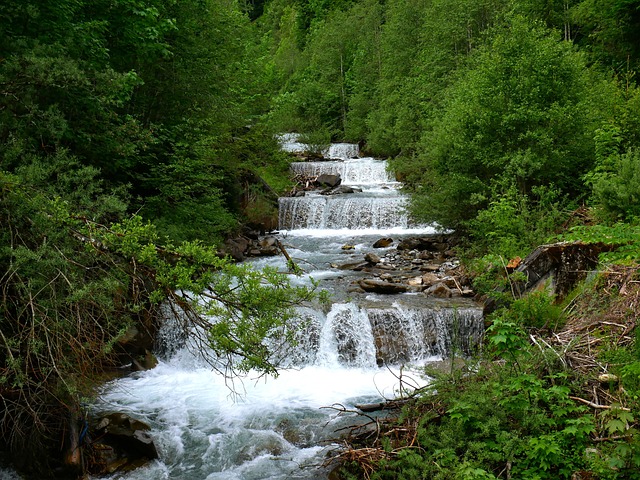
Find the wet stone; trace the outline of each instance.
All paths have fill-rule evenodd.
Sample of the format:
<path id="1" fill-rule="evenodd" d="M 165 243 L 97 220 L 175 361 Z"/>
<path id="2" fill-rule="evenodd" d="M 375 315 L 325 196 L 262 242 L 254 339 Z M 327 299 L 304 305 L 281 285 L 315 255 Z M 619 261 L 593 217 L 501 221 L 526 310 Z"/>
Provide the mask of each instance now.
<path id="1" fill-rule="evenodd" d="M 451 298 L 453 295 L 451 290 L 448 286 L 443 283 L 439 283 L 430 287 L 424 291 L 425 294 L 441 298 Z"/>
<path id="2" fill-rule="evenodd" d="M 440 268 L 438 265 L 434 265 L 430 264 L 431 265 L 425 265 L 421 267 L 420 268 L 421 271 L 432 272 L 436 272 L 440 270 Z"/>
<path id="3" fill-rule="evenodd" d="M 385 248 L 389 246 L 393 243 L 393 239 L 391 238 L 382 238 L 378 240 L 373 244 L 373 248 Z"/>
<path id="4" fill-rule="evenodd" d="M 381 259 L 379 256 L 373 253 L 367 253 L 366 255 L 365 253 L 364 259 L 368 262 L 373 264 L 377 264 L 380 263 Z"/>

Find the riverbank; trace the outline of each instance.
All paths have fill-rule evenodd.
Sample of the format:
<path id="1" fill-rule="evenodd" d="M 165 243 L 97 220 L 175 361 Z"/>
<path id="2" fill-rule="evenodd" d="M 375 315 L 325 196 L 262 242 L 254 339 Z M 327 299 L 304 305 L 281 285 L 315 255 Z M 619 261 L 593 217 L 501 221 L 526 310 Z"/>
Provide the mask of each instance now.
<path id="1" fill-rule="evenodd" d="M 421 478 L 440 479 L 455 478 L 494 479 L 498 478 L 587 479 L 607 478 L 628 479 L 638 478 L 638 440 L 637 429 L 640 356 L 636 344 L 636 315 L 640 299 L 640 268 L 619 266 L 607 268 L 574 289 L 563 303 L 555 305 L 540 292 L 514 301 L 508 309 L 499 310 L 488 318 L 489 327 L 484 352 L 449 372 L 431 371 L 435 380 L 426 391 L 382 422 L 375 434 L 353 435 L 346 450 L 340 454 L 342 478 Z"/>

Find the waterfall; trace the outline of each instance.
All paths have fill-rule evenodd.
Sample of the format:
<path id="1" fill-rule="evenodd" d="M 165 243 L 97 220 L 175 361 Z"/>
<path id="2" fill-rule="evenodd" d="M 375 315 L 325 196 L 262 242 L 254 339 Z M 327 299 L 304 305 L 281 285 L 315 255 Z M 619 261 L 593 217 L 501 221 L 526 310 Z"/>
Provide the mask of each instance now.
<path id="1" fill-rule="evenodd" d="M 299 134 L 291 133 L 283 134 L 278 137 L 282 150 L 292 153 L 319 153 L 322 157 L 330 159 L 340 159 L 344 160 L 359 157 L 359 148 L 357 144 L 343 143 L 335 143 L 328 146 L 316 146 L 307 144 L 302 142 Z"/>
<path id="2" fill-rule="evenodd" d="M 106 387 L 94 409 L 123 411 L 149 422 L 161 459 L 143 468 L 115 477 L 124 480 L 149 480 L 153 479 L 204 480 L 271 479 L 327 480 L 330 469 L 322 466 L 338 430 L 358 420 L 325 407 L 338 403 L 352 410 L 355 404 L 393 398 L 400 389 L 399 378 L 411 377 L 418 387 L 429 382 L 421 373 L 421 365 L 453 354 L 471 354 L 483 333 L 482 311 L 469 300 L 431 301 L 421 294 L 375 295 L 349 292 L 352 280 L 363 277 L 358 272 L 336 269 L 332 265 L 361 259 L 379 237 L 393 232 L 395 240 L 411 234 L 433 232 L 432 227 L 413 224 L 406 211 L 407 202 L 385 161 L 359 157 L 358 145 L 340 144 L 317 148 L 301 143 L 298 135 L 288 134 L 278 137 L 284 150 L 291 152 L 323 151 L 326 161 L 292 162 L 291 173 L 312 177 L 325 173 L 340 175 L 343 184 L 360 188 L 360 192 L 334 195 L 306 192 L 305 197 L 281 198 L 279 217 L 283 245 L 306 274 L 292 279 L 292 283 L 307 284 L 312 277 L 333 294 L 333 304 L 300 307 L 293 343 L 272 345 L 273 359 L 284 367 L 277 379 L 250 374 L 233 382 L 236 395 L 230 393 L 228 380 L 213 372 L 197 349 L 174 323 L 179 320 L 168 318 L 159 335 L 160 364 L 154 369 L 115 381 Z M 255 259 L 256 267 L 271 266 L 286 271 L 286 260 L 281 257 Z"/>
<path id="3" fill-rule="evenodd" d="M 303 175 L 309 177 L 317 176 L 321 174 L 325 174 L 340 175 L 344 184 L 353 185 L 364 185 L 397 184 L 394 175 L 388 170 L 386 161 L 368 158 L 340 161 L 310 162 L 295 162 L 291 164 L 291 170 L 294 175 Z"/>
<path id="4" fill-rule="evenodd" d="M 280 198 L 279 223 L 281 229 L 292 230 L 300 228 L 305 229 L 372 229 L 407 228 L 409 223 L 408 217 L 405 213 L 406 201 L 405 197 L 396 197 L 384 198 L 367 196 L 361 197 L 356 194 L 350 194 L 346 196 L 320 196 L 292 197 Z"/>

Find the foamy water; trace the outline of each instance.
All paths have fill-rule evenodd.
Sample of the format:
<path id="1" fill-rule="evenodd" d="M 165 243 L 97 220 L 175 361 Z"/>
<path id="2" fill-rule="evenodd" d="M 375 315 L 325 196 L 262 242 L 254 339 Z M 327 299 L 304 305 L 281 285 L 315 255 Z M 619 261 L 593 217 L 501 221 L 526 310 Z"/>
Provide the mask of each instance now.
<path id="1" fill-rule="evenodd" d="M 479 313 L 471 309 L 460 316 L 451 309 L 423 307 L 415 295 L 387 296 L 385 300 L 373 295 L 362 296 L 365 306 L 341 292 L 355 273 L 336 269 L 331 265 L 362 260 L 364 252 L 371 251 L 373 242 L 382 237 L 394 237 L 393 249 L 402 237 L 434 233 L 434 227 L 410 225 L 403 207 L 405 201 L 384 162 L 372 159 L 358 159 L 358 145 L 338 144 L 325 148 L 325 155 L 345 162 L 319 162 L 294 167 L 302 172 L 323 173 L 323 165 L 364 186 L 364 192 L 329 198 L 308 197 L 287 200 L 291 218 L 298 218 L 300 204 L 306 212 L 278 236 L 305 275 L 292 278 L 292 283 L 310 285 L 310 279 L 322 280 L 344 298 L 329 307 L 301 310 L 310 320 L 299 336 L 299 345 L 285 350 L 284 363 L 298 367 L 282 370 L 277 378 L 252 374 L 232 382 L 211 370 L 194 349 L 177 347 L 177 353 L 161 361 L 156 368 L 108 384 L 93 409 L 97 411 L 123 411 L 150 423 L 161 459 L 130 473 L 116 474 L 112 478 L 132 480 L 169 479 L 190 480 L 327 479 L 331 468 L 326 462 L 328 451 L 338 448 L 341 429 L 369 420 L 354 413 L 354 405 L 395 398 L 400 392 L 424 386 L 429 381 L 420 372 L 423 365 L 447 350 L 451 342 L 451 323 L 459 323 L 472 332 Z M 294 133 L 279 137 L 284 150 L 298 152 L 309 150 Z M 257 268 L 269 265 L 286 272 L 287 262 L 280 256 L 253 260 Z M 380 348 L 397 361 L 398 365 L 379 368 Z M 389 334 L 381 347 L 374 339 L 374 328 Z M 313 228 L 304 228 L 307 216 L 319 215 Z M 392 297 L 415 301 L 407 304 L 393 303 Z M 342 250 L 345 243 L 354 246 L 352 250 Z M 423 341 L 430 334 L 429 346 Z M 401 363 L 414 365 L 400 368 Z"/>

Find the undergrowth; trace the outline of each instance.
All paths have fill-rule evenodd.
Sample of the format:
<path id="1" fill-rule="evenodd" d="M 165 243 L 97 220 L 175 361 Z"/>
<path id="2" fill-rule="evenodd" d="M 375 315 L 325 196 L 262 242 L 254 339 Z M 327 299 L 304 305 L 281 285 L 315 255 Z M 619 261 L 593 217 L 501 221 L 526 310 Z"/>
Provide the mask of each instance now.
<path id="1" fill-rule="evenodd" d="M 563 305 L 555 305 L 552 298 L 540 293 L 511 301 L 490 316 L 484 352 L 477 358 L 467 360 L 465 367 L 449 373 L 429 372 L 435 378 L 429 389 L 405 406 L 397 417 L 382 426 L 374 440 L 355 439 L 342 454 L 341 478 L 382 480 L 509 479 L 537 480 L 552 479 L 640 479 L 640 437 L 637 433 L 640 395 L 640 344 L 635 326 L 637 306 L 640 299 L 640 275 L 636 267 L 614 268 L 575 294 Z"/>

